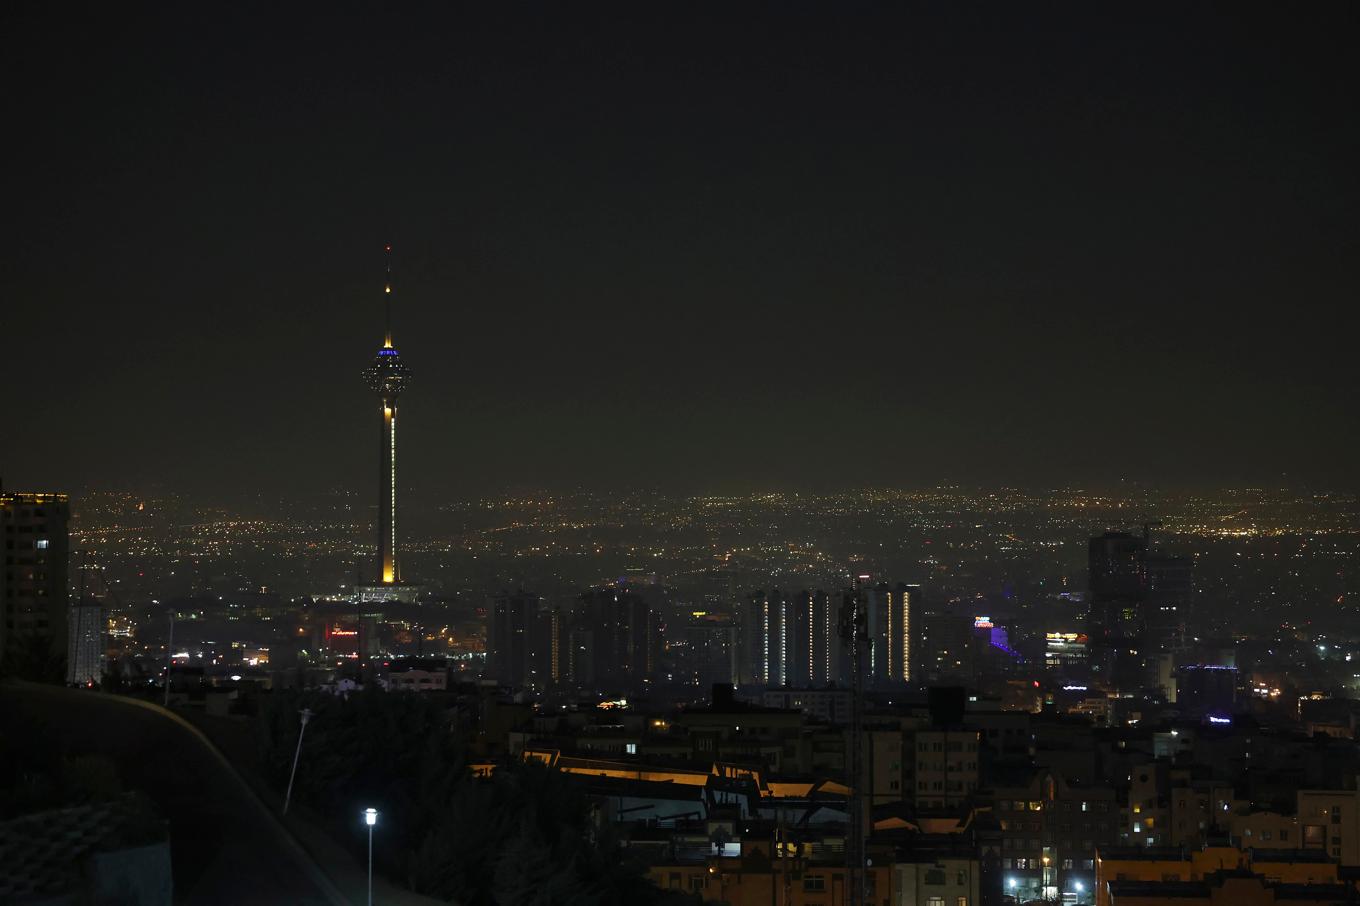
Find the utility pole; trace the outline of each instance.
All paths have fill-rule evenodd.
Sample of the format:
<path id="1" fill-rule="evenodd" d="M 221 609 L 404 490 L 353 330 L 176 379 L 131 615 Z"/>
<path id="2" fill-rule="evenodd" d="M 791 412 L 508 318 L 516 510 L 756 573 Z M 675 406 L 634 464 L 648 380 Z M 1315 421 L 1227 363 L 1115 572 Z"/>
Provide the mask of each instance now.
<path id="1" fill-rule="evenodd" d="M 164 706 L 168 707 L 170 694 L 171 670 L 173 663 L 173 642 L 175 618 L 175 613 L 173 605 L 169 608 L 169 634 L 167 646 L 167 663 L 164 693 Z"/>
<path id="2" fill-rule="evenodd" d="M 306 726 L 313 714 L 310 709 L 305 708 L 300 711 L 301 725 L 295 756 L 291 771 L 282 812 L 286 815 L 290 804 L 292 791 L 300 754 L 301 747 Z"/>
<path id="3" fill-rule="evenodd" d="M 867 622 L 867 602 L 861 585 L 868 577 L 856 577 L 854 585 L 843 594 L 840 628 L 841 640 L 848 650 L 851 673 L 851 713 L 847 785 L 849 792 L 845 854 L 846 860 L 847 906 L 863 906 L 866 887 L 866 858 L 863 821 L 862 763 L 864 656 L 870 644 Z"/>

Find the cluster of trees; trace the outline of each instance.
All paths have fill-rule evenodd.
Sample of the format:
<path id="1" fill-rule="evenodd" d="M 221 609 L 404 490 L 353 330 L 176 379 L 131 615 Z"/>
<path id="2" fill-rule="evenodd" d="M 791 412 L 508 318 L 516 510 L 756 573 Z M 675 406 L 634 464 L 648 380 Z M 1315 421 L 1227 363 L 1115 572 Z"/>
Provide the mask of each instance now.
<path id="1" fill-rule="evenodd" d="M 44 633 L 24 633 L 8 640 L 8 645 L 4 658 L 0 660 L 0 679 L 12 678 L 34 682 L 60 684 L 65 683 L 67 662 L 65 653 L 54 648 L 51 635 Z"/>
<path id="2" fill-rule="evenodd" d="M 365 846 L 367 838 L 360 816 L 366 806 L 381 811 L 380 832 L 374 836 L 374 858 L 379 870 L 418 892 L 456 903 L 541 904 L 582 903 L 692 904 L 698 901 L 686 894 L 664 892 L 653 886 L 612 835 L 612 827 L 593 822 L 589 801 L 559 772 L 536 764 L 514 763 L 499 766 L 490 779 L 473 777 L 468 764 L 468 740 L 456 732 L 437 699 L 371 689 L 345 697 L 316 693 L 282 692 L 266 697 L 259 713 L 263 764 L 281 790 L 286 785 L 298 739 L 301 708 L 314 712 L 304 735 L 292 800 L 322 816 L 337 837 Z"/>

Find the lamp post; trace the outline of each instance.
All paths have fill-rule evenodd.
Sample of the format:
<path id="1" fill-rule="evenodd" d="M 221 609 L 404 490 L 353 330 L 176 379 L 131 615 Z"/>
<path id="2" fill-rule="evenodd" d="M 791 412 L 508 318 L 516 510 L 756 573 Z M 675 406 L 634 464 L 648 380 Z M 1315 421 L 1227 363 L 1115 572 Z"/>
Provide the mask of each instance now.
<path id="1" fill-rule="evenodd" d="M 164 706 L 168 708 L 170 696 L 171 671 L 173 664 L 173 645 L 175 618 L 175 612 L 172 606 L 169 611 L 169 630 L 167 648 L 167 659 L 166 676 L 164 690 Z"/>
<path id="2" fill-rule="evenodd" d="M 372 892 L 373 869 L 372 852 L 373 828 L 377 821 L 378 813 L 375 808 L 366 808 L 364 814 L 364 818 L 368 828 L 368 889 L 367 900 L 368 906 L 372 906 L 373 901 Z"/>
<path id="3" fill-rule="evenodd" d="M 286 793 L 284 806 L 282 811 L 286 816 L 291 800 L 291 795 L 300 754 L 300 750 L 305 732 L 305 728 L 313 713 L 310 709 L 305 708 L 300 711 L 301 727 L 294 760 L 290 774 L 290 778 Z"/>

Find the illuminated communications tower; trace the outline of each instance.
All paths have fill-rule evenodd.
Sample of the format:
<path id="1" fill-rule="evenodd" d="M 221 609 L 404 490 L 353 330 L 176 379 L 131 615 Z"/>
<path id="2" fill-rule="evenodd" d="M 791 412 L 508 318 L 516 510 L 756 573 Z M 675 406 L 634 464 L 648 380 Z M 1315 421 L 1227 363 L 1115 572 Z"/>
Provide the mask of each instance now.
<path id="1" fill-rule="evenodd" d="M 397 349 L 393 346 L 391 310 L 392 291 L 391 272 L 391 246 L 388 244 L 384 290 L 386 325 L 384 342 L 365 374 L 369 387 L 378 395 L 382 419 L 380 439 L 380 499 L 378 525 L 379 537 L 380 587 L 393 586 L 402 582 L 397 550 L 397 490 L 396 475 L 397 453 L 397 401 L 409 379 L 408 369 L 400 360 Z"/>

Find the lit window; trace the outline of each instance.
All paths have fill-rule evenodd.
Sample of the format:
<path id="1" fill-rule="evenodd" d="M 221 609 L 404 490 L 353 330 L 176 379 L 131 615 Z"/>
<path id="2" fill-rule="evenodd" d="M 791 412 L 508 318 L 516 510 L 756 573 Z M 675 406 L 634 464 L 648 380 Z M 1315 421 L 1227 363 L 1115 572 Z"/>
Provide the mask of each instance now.
<path id="1" fill-rule="evenodd" d="M 35 548 L 41 550 L 45 550 L 49 548 L 49 539 L 40 539 L 35 542 Z"/>

